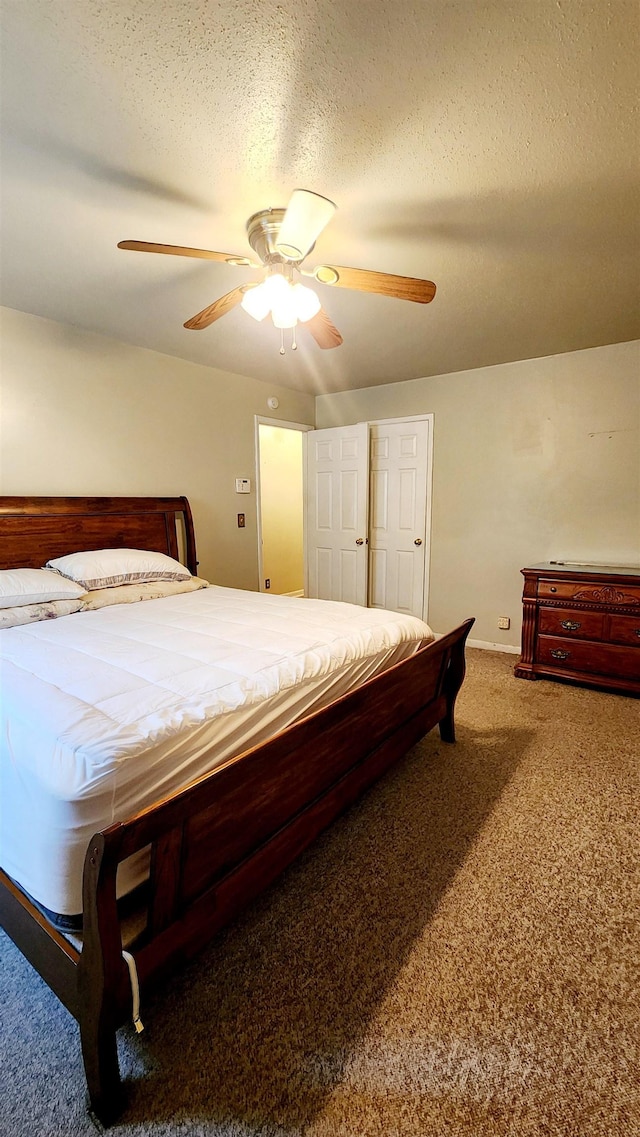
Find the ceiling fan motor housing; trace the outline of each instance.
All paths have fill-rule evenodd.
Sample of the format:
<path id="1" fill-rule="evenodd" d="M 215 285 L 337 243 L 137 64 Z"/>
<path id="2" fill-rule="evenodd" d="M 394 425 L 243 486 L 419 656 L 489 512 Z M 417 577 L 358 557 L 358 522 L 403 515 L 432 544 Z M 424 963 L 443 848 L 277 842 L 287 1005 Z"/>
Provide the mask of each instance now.
<path id="1" fill-rule="evenodd" d="M 286 210 L 282 208 L 274 208 L 260 211 L 252 215 L 247 222 L 247 228 L 248 240 L 251 247 L 264 264 L 286 263 L 299 264 L 299 259 L 288 258 L 275 248 L 279 232 Z M 304 256 L 314 248 L 313 244 Z"/>

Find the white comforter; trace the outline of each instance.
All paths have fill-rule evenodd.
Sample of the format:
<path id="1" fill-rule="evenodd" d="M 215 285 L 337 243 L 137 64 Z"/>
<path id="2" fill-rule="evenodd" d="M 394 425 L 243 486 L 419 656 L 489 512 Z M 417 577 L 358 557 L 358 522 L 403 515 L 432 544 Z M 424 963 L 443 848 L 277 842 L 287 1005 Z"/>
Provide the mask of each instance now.
<path id="1" fill-rule="evenodd" d="M 2 729 L 0 744 L 0 865 L 43 905 L 62 913 L 80 912 L 82 864 L 88 841 L 95 831 L 156 801 L 227 758 L 260 741 L 414 651 L 434 636 L 425 624 L 413 617 L 338 603 L 274 596 L 213 587 L 195 593 L 81 613 L 1 631 Z M 139 867 L 119 882 L 119 892 L 127 891 L 140 877 Z"/>

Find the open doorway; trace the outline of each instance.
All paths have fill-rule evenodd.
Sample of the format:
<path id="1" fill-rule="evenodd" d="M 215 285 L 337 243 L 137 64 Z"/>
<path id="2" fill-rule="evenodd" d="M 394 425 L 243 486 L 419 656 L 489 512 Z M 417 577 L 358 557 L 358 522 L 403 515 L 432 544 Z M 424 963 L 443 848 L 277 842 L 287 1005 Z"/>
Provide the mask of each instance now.
<path id="1" fill-rule="evenodd" d="M 304 520 L 303 433 L 313 428 L 303 424 L 289 423 L 256 417 L 256 467 L 260 590 L 283 595 L 304 595 L 305 561 L 304 536 Z"/>

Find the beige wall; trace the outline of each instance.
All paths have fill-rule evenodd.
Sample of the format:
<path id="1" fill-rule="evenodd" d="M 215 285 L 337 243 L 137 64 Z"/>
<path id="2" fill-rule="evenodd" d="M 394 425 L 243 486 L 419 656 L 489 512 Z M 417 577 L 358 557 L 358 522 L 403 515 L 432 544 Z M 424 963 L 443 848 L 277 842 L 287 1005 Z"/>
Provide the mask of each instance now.
<path id="1" fill-rule="evenodd" d="M 429 620 L 441 632 L 469 614 L 476 615 L 475 639 L 518 645 L 522 565 L 542 560 L 563 558 L 622 563 L 640 563 L 640 343 L 635 342 L 317 398 L 315 405 L 318 427 L 434 411 L 433 531 Z M 275 417 L 265 403 L 270 394 L 279 397 L 278 419 L 313 423 L 314 401 L 310 396 L 138 348 L 9 309 L 0 309 L 0 374 L 2 389 L 0 492 L 10 494 L 187 494 L 194 510 L 202 574 L 221 584 L 258 588 L 254 437 L 254 414 Z M 252 494 L 235 495 L 234 478 L 251 477 Z M 495 627 L 499 614 L 512 617 L 512 630 L 502 633 Z M 247 528 L 237 529 L 236 513 L 246 512 Z"/>
<path id="2" fill-rule="evenodd" d="M 252 589 L 258 588 L 255 476 L 255 414 L 275 416 L 267 407 L 267 397 L 276 394 L 279 400 L 278 419 L 313 423 L 314 401 L 310 396 L 118 342 L 7 308 L 0 310 L 0 373 L 2 396 L 0 491 L 5 494 L 119 495 L 188 495 L 194 514 L 201 574 L 220 584 Z M 234 477 L 251 477 L 251 495 L 236 495 Z M 237 528 L 237 512 L 246 512 L 246 529 Z"/>
<path id="3" fill-rule="evenodd" d="M 304 586 L 303 497 L 303 432 L 260 424 L 260 486 L 262 533 L 263 576 L 270 581 L 270 591 L 279 594 L 301 591 Z"/>
<path id="4" fill-rule="evenodd" d="M 521 609 L 521 567 L 550 558 L 640 564 L 640 343 L 636 341 L 556 356 L 320 397 L 316 401 L 316 424 L 321 427 L 434 411 L 433 517 L 429 621 L 441 633 L 469 615 L 475 615 L 474 639 L 508 645 L 519 645 Z M 511 616 L 511 631 L 499 632 L 496 621 L 501 614 Z"/>

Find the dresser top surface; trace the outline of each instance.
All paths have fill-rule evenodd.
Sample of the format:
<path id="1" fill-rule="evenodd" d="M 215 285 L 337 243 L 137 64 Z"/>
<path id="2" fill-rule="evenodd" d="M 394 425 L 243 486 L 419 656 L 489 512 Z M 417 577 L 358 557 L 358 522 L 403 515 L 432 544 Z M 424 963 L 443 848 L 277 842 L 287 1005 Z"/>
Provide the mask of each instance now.
<path id="1" fill-rule="evenodd" d="M 640 566 L 626 565 L 617 565 L 583 564 L 561 561 L 549 561 L 527 566 L 521 571 L 526 572 L 534 572 L 544 575 L 560 576 L 565 575 L 621 576 L 627 578 L 640 577 Z"/>

